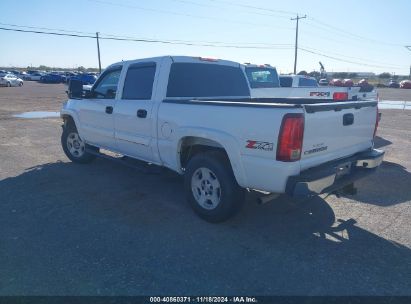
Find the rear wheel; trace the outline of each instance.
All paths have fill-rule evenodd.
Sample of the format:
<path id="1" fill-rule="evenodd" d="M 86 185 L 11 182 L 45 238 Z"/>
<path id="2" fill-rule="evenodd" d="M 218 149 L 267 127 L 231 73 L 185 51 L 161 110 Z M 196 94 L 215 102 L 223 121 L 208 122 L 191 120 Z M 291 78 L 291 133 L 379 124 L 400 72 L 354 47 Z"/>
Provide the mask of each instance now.
<path id="1" fill-rule="evenodd" d="M 96 156 L 87 150 L 95 150 L 97 153 L 98 149 L 97 148 L 87 145 L 81 138 L 76 128 L 75 124 L 71 121 L 67 121 L 63 129 L 63 132 L 61 138 L 61 142 L 63 150 L 68 158 L 72 161 L 78 163 L 88 163 L 94 160 Z"/>
<path id="2" fill-rule="evenodd" d="M 187 165 L 185 177 L 185 190 L 188 201 L 195 212 L 203 219 L 210 222 L 221 222 L 227 220 L 238 212 L 243 204 L 245 191 L 237 184 L 229 162 L 226 158 L 224 154 L 220 152 L 213 151 L 199 154 L 192 157 Z"/>

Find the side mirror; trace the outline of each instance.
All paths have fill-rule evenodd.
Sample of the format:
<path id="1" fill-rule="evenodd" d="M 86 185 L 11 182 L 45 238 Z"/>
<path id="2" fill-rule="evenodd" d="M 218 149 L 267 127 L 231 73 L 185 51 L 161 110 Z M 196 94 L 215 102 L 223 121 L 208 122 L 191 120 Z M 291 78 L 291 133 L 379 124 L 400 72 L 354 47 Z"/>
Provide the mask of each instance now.
<path id="1" fill-rule="evenodd" d="M 108 89 L 106 93 L 106 94 L 105 98 L 110 99 L 114 99 L 116 95 L 116 91 L 113 89 Z"/>
<path id="2" fill-rule="evenodd" d="M 94 92 L 90 90 L 84 90 L 84 98 L 89 99 L 94 98 Z"/>
<path id="3" fill-rule="evenodd" d="M 70 79 L 69 83 L 68 92 L 68 97 L 71 98 L 78 99 L 83 97 L 83 86 L 82 81 L 74 79 Z"/>

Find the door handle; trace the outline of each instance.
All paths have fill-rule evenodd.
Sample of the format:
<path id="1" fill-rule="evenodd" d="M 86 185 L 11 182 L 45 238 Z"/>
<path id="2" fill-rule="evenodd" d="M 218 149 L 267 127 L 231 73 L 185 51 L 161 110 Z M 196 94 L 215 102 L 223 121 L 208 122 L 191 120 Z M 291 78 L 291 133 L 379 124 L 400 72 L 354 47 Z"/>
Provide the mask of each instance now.
<path id="1" fill-rule="evenodd" d="M 139 109 L 137 112 L 137 117 L 142 118 L 146 118 L 147 116 L 147 111 L 143 109 Z"/>
<path id="2" fill-rule="evenodd" d="M 343 124 L 344 126 L 351 125 L 354 123 L 354 115 L 352 113 L 348 113 L 343 115 Z"/>
<path id="3" fill-rule="evenodd" d="M 108 106 L 105 108 L 105 112 L 108 114 L 112 114 L 113 112 L 113 107 L 112 106 Z"/>

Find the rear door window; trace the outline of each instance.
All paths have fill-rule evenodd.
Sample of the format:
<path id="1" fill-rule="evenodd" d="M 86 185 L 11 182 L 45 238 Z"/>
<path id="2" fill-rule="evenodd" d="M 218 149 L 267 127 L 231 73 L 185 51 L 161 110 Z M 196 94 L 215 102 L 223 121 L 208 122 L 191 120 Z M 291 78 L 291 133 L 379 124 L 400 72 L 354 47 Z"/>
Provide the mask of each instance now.
<path id="1" fill-rule="evenodd" d="M 301 87 L 317 87 L 318 85 L 316 80 L 315 79 L 307 78 L 301 78 L 300 77 L 298 86 Z"/>
<path id="2" fill-rule="evenodd" d="M 279 82 L 278 75 L 276 69 L 270 68 L 248 67 L 245 70 L 251 88 L 272 88 L 279 87 Z"/>
<path id="3" fill-rule="evenodd" d="M 127 72 L 124 84 L 122 99 L 131 99 L 150 100 L 152 96 L 152 91 L 154 80 L 155 75 L 156 67 L 155 63 L 138 63 L 130 66 Z"/>
<path id="4" fill-rule="evenodd" d="M 250 96 L 247 81 L 242 70 L 238 65 L 238 67 L 215 64 L 203 63 L 173 63 L 171 66 L 167 91 L 167 97 L 241 97 Z"/>
<path id="5" fill-rule="evenodd" d="M 280 86 L 283 87 L 292 87 L 292 83 L 293 81 L 292 77 L 281 77 L 279 78 L 280 82 Z"/>

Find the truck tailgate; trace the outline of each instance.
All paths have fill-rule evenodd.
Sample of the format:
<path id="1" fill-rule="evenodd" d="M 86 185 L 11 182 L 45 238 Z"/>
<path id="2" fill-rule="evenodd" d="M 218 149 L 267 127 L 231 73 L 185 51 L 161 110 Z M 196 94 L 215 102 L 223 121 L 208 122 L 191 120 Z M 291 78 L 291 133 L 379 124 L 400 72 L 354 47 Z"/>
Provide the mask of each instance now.
<path id="1" fill-rule="evenodd" d="M 329 161 L 349 156 L 358 152 L 363 151 L 373 146 L 373 137 L 377 114 L 377 102 L 373 101 L 358 101 L 352 102 L 327 103 L 304 105 L 305 115 L 305 120 L 303 146 L 301 158 L 301 171 Z"/>

